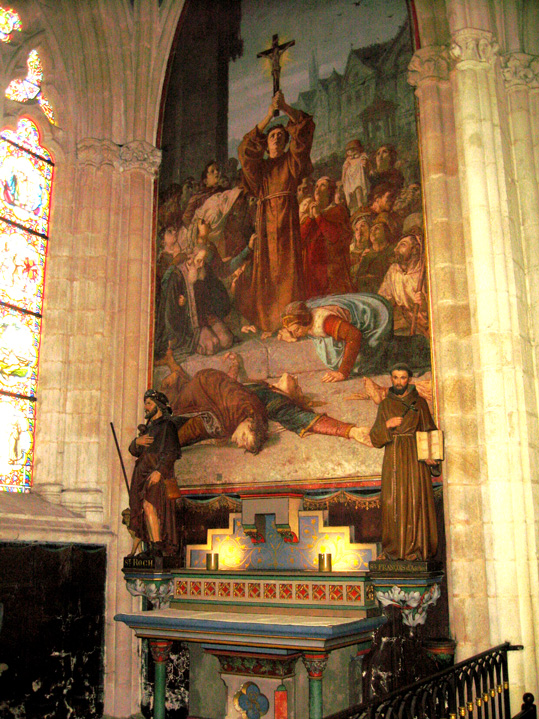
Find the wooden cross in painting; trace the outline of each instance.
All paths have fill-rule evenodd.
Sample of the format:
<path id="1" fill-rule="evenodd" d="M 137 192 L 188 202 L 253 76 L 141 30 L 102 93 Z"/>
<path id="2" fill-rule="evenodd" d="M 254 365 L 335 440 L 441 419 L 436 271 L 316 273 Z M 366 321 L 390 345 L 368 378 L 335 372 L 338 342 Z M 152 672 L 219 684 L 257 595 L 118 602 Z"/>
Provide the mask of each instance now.
<path id="1" fill-rule="evenodd" d="M 288 41 L 279 45 L 278 33 L 272 36 L 272 46 L 266 50 L 262 51 L 257 54 L 257 58 L 269 58 L 271 62 L 271 72 L 273 80 L 273 96 L 280 90 L 280 80 L 281 66 L 280 61 L 281 57 L 286 50 L 295 44 L 295 40 Z M 274 116 L 278 116 L 280 112 L 276 109 L 274 112 Z"/>

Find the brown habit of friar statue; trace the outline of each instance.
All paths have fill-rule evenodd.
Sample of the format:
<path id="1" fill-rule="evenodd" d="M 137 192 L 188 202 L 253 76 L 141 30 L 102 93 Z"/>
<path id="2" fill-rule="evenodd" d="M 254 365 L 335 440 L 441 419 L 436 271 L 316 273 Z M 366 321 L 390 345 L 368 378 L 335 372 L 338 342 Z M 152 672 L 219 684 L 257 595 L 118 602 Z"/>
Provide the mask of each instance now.
<path id="1" fill-rule="evenodd" d="M 416 433 L 437 430 L 426 401 L 419 395 L 415 386 L 411 384 L 412 370 L 405 363 L 394 365 L 391 371 L 392 386 L 384 400 L 379 404 L 377 417 L 370 433 L 373 446 L 384 449 L 381 496 L 382 522 L 382 559 L 420 561 L 434 558 L 437 552 L 438 540 L 432 480 L 432 476 L 440 475 L 440 463 L 432 458 L 419 462 L 416 443 Z"/>

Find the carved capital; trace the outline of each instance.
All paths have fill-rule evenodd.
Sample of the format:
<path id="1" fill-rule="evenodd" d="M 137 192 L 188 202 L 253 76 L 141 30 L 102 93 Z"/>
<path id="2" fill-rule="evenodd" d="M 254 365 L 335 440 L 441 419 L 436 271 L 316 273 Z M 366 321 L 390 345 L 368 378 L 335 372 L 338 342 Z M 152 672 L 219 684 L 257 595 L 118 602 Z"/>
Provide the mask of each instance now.
<path id="1" fill-rule="evenodd" d="M 138 140 L 134 140 L 120 147 L 119 153 L 121 162 L 121 171 L 136 170 L 143 170 L 152 176 L 156 176 L 161 162 L 161 151 L 152 145 L 143 141 Z"/>
<path id="2" fill-rule="evenodd" d="M 77 149 L 77 158 L 79 165 L 85 165 L 99 168 L 104 165 L 109 165 L 117 169 L 120 167 L 120 147 L 109 140 L 100 140 L 92 138 L 87 138 L 78 142 Z"/>
<path id="3" fill-rule="evenodd" d="M 321 679 L 326 668 L 328 660 L 328 655 L 325 653 L 304 653 L 302 658 L 310 679 Z"/>
<path id="4" fill-rule="evenodd" d="M 152 145 L 143 141 L 135 140 L 120 146 L 109 140 L 100 140 L 92 138 L 87 138 L 77 143 L 77 157 L 79 165 L 86 165 L 98 168 L 104 165 L 110 165 L 120 172 L 134 170 L 142 170 L 153 177 L 157 174 L 161 161 L 161 151 Z"/>
<path id="5" fill-rule="evenodd" d="M 492 65 L 495 61 L 500 51 L 499 46 L 492 33 L 485 31 L 469 28 L 457 31 L 453 34 L 451 45 L 449 51 L 451 57 L 455 62 L 458 67 L 472 66 L 477 67 Z"/>
<path id="6" fill-rule="evenodd" d="M 445 46 L 430 46 L 417 50 L 414 54 L 408 66 L 408 80 L 409 84 L 415 87 L 426 81 L 435 81 L 440 82 L 449 80 L 450 60 L 448 48 Z"/>
<path id="7" fill-rule="evenodd" d="M 172 641 L 150 639 L 150 647 L 153 659 L 155 663 L 163 663 L 167 662 L 169 658 L 172 645 Z"/>
<path id="8" fill-rule="evenodd" d="M 133 596 L 142 596 L 151 602 L 153 609 L 161 609 L 169 607 L 174 591 L 174 583 L 171 575 L 165 574 L 159 575 L 157 574 L 152 577 L 140 578 L 126 574 L 126 586 L 129 593 Z"/>
<path id="9" fill-rule="evenodd" d="M 403 623 L 410 627 L 414 627 L 425 624 L 427 616 L 427 611 L 429 607 L 435 605 L 441 594 L 440 585 L 434 582 L 425 588 L 422 592 L 413 587 L 411 588 L 394 585 L 388 590 L 376 592 L 376 598 L 383 607 L 392 606 L 397 608 L 401 611 Z"/>
<path id="10" fill-rule="evenodd" d="M 502 57 L 501 61 L 502 67 L 502 72 L 507 89 L 527 87 L 539 87 L 539 57 L 523 53 L 512 53 Z"/>

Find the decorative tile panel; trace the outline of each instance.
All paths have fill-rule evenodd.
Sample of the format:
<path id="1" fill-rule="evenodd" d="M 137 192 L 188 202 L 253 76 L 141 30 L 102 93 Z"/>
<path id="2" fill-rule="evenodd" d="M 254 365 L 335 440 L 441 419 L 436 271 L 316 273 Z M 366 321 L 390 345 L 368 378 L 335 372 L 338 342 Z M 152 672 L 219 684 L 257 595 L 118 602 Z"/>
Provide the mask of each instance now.
<path id="1" fill-rule="evenodd" d="M 348 602 L 361 602 L 362 598 L 361 585 L 346 585 L 346 596 Z"/>
<path id="2" fill-rule="evenodd" d="M 233 590 L 234 598 L 238 599 L 240 598 L 244 598 L 246 595 L 245 583 L 240 583 L 234 582 L 233 586 Z"/>
<path id="3" fill-rule="evenodd" d="M 275 583 L 265 583 L 264 586 L 264 598 L 267 599 L 273 599 L 277 597 L 277 584 Z"/>
<path id="4" fill-rule="evenodd" d="M 288 600 L 293 598 L 293 587 L 292 583 L 281 583 L 279 586 L 279 600 Z"/>
<path id="5" fill-rule="evenodd" d="M 190 585 L 190 590 L 191 596 L 195 596 L 196 597 L 201 596 L 202 590 L 201 584 L 203 584 L 199 581 L 192 581 Z"/>
<path id="6" fill-rule="evenodd" d="M 342 601 L 344 597 L 343 585 L 335 585 L 329 584 L 329 597 L 331 601 Z"/>
<path id="7" fill-rule="evenodd" d="M 249 599 L 256 599 L 261 597 L 261 587 L 260 583 L 248 582 L 248 595 Z"/>
<path id="8" fill-rule="evenodd" d="M 309 584 L 299 583 L 296 586 L 296 600 L 305 600 L 309 599 Z"/>
<path id="9" fill-rule="evenodd" d="M 231 586 L 229 582 L 219 582 L 218 589 L 219 597 L 222 598 L 227 598 L 231 596 Z"/>
<path id="10" fill-rule="evenodd" d="M 204 596 L 207 597 L 211 597 L 216 596 L 216 582 L 211 581 L 213 582 L 205 582 L 204 585 Z"/>
<path id="11" fill-rule="evenodd" d="M 176 583 L 176 591 L 175 593 L 177 597 L 183 597 L 187 596 L 188 592 L 188 582 L 184 580 L 177 580 Z"/>
<path id="12" fill-rule="evenodd" d="M 320 601 L 325 601 L 327 597 L 326 586 L 321 584 L 313 584 L 312 589 L 312 596 L 313 600 Z"/>

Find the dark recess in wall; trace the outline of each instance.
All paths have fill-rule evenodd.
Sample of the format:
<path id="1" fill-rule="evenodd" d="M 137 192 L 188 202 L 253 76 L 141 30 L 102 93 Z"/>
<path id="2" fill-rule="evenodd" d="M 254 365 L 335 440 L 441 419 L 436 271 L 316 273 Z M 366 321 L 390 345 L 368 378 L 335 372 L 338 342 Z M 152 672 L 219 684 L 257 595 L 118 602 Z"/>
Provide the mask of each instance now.
<path id="1" fill-rule="evenodd" d="M 103 716 L 103 660 L 106 554 L 105 547 L 97 545 L 3 542 L 0 546 L 0 601 L 3 606 L 3 619 L 0 631 L 0 665 L 8 665 L 0 674 L 0 719 L 16 717 L 27 719 L 84 719 Z"/>

